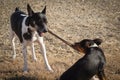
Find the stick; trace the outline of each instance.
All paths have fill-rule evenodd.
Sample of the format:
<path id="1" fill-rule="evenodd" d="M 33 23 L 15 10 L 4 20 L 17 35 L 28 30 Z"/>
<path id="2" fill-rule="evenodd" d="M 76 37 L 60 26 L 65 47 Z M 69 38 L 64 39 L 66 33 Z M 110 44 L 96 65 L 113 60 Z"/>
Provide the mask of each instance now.
<path id="1" fill-rule="evenodd" d="M 72 46 L 74 45 L 61 38 L 48 29 L 48 32 L 56 37 L 62 41 L 66 44 L 74 49 L 76 49 Z"/>

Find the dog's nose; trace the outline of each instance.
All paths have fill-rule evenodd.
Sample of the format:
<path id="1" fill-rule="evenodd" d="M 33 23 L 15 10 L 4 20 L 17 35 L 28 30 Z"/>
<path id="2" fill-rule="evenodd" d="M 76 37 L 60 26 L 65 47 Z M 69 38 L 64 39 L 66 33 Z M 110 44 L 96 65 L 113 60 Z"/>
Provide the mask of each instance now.
<path id="1" fill-rule="evenodd" d="M 47 28 L 46 30 L 45 28 L 43 32 L 45 33 L 48 32 Z"/>

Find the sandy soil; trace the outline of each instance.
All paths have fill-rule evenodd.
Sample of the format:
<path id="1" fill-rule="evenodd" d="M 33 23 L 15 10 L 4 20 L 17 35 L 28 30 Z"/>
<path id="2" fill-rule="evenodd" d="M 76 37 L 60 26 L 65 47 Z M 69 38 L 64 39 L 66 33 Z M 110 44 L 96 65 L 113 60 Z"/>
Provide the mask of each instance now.
<path id="1" fill-rule="evenodd" d="M 49 62 L 54 71 L 53 73 L 50 72 L 45 69 L 43 58 L 40 52 L 39 46 L 37 43 L 35 48 L 38 60 L 38 61 L 33 63 L 31 53 L 29 48 L 28 51 L 28 59 L 29 71 L 26 75 L 22 72 L 23 62 L 23 57 L 21 51 L 21 46 L 18 39 L 16 39 L 16 44 L 17 58 L 14 60 L 11 59 L 13 53 L 12 51 L 11 44 L 9 38 L 9 29 L 10 23 L 9 19 L 12 12 L 14 11 L 15 7 L 19 6 L 22 10 L 26 12 L 26 4 L 29 3 L 35 11 L 41 11 L 45 5 L 46 3 L 47 7 L 48 28 L 52 30 L 52 31 L 66 40 L 72 43 L 79 41 L 83 39 L 88 38 L 94 39 L 95 38 L 99 38 L 103 39 L 103 42 L 101 46 L 103 49 L 106 56 L 107 62 L 105 69 L 106 74 L 109 80 L 120 80 L 120 0 L 33 0 L 0 0 L 0 26 L 1 24 L 0 31 L 0 80 L 53 80 L 58 77 L 67 69 L 73 64 L 80 58 L 84 55 L 82 54 L 76 54 L 77 52 L 73 50 L 73 49 L 66 45 L 58 39 L 55 38 L 55 37 L 48 33 L 45 34 L 44 41 L 46 45 Z"/>

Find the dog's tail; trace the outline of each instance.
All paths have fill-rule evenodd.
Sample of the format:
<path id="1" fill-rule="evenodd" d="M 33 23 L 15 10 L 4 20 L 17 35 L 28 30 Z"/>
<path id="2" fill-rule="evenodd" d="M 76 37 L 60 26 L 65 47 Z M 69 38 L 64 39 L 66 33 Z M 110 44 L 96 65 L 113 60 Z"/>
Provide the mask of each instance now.
<path id="1" fill-rule="evenodd" d="M 19 11 L 19 7 L 16 7 L 15 9 L 15 13 L 17 11 Z"/>

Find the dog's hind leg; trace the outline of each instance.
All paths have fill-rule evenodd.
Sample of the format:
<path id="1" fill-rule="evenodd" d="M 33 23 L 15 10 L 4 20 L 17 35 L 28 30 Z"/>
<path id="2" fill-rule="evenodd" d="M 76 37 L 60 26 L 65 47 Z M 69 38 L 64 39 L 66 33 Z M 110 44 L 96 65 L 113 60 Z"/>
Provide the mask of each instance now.
<path id="1" fill-rule="evenodd" d="M 45 44 L 43 42 L 43 37 L 39 37 L 38 40 L 39 43 L 41 47 L 41 49 L 45 63 L 46 66 L 48 70 L 53 72 L 53 71 L 48 62 L 47 56 L 46 55 L 46 51 Z"/>
<path id="2" fill-rule="evenodd" d="M 33 44 L 32 42 L 31 47 L 33 58 L 34 61 L 38 61 L 37 60 L 34 47 L 34 42 Z"/>
<path id="3" fill-rule="evenodd" d="M 16 53 L 15 46 L 15 33 L 11 30 L 10 34 L 10 38 L 13 51 L 13 59 L 17 58 L 16 57 Z"/>

